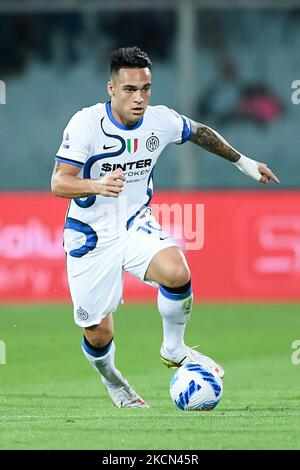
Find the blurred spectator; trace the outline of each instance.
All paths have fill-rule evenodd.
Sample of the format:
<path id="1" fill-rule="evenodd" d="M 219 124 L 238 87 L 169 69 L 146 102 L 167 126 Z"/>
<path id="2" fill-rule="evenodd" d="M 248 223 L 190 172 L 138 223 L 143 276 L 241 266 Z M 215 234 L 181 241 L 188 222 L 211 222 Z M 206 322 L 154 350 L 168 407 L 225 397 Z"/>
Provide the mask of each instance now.
<path id="1" fill-rule="evenodd" d="M 209 121 L 214 125 L 219 125 L 223 126 L 237 121 L 250 121 L 260 125 L 267 125 L 278 119 L 284 110 L 283 106 L 278 98 L 269 88 L 266 84 L 259 82 L 247 85 L 243 85 L 240 80 L 237 65 L 227 58 L 222 61 L 219 76 L 216 80 L 212 82 L 206 91 L 204 97 L 200 100 L 198 108 L 199 120 L 205 119 Z"/>
<path id="2" fill-rule="evenodd" d="M 211 83 L 204 96 L 200 101 L 198 109 L 200 119 L 210 119 L 214 124 L 223 125 L 234 119 L 235 119 L 235 112 L 241 97 L 241 91 L 242 87 L 240 82 L 238 70 L 236 64 L 227 58 L 222 61 L 219 76 L 215 81 Z"/>
<path id="3" fill-rule="evenodd" d="M 283 112 L 283 106 L 279 100 L 265 84 L 261 83 L 258 83 L 251 85 L 244 88 L 241 99 L 237 107 L 236 113 L 238 118 L 242 118 L 244 120 L 250 120 L 263 125 L 269 124 L 278 119 Z"/>

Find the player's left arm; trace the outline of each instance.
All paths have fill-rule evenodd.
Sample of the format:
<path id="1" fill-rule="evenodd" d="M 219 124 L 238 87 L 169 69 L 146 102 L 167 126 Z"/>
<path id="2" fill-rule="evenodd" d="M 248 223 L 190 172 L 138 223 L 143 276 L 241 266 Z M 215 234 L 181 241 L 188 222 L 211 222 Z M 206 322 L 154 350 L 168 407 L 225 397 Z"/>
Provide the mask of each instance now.
<path id="1" fill-rule="evenodd" d="M 189 140 L 199 146 L 235 164 L 239 169 L 241 171 L 247 175 L 262 183 L 268 183 L 272 180 L 279 184 L 279 180 L 265 163 L 262 163 L 249 158 L 237 151 L 216 131 L 203 124 L 190 120 L 191 126 L 191 135 Z"/>

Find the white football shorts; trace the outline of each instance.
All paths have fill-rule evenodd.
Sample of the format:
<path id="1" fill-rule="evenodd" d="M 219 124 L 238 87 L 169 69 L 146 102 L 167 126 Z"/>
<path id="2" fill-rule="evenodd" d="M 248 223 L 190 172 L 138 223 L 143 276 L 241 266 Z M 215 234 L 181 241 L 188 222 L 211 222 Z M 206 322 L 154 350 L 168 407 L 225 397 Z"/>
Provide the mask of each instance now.
<path id="1" fill-rule="evenodd" d="M 105 247 L 98 246 L 93 250 L 80 258 L 73 257 L 67 254 L 67 273 L 70 291 L 74 309 L 74 319 L 76 324 L 81 327 L 87 327 L 99 324 L 104 317 L 116 310 L 119 304 L 123 302 L 123 272 L 127 271 L 142 281 L 153 286 L 157 287 L 156 283 L 145 280 L 145 275 L 148 267 L 155 254 L 168 247 L 177 246 L 176 242 L 164 231 L 151 214 L 149 207 L 142 216 L 136 218 L 132 227 L 122 237 L 105 244 Z"/>

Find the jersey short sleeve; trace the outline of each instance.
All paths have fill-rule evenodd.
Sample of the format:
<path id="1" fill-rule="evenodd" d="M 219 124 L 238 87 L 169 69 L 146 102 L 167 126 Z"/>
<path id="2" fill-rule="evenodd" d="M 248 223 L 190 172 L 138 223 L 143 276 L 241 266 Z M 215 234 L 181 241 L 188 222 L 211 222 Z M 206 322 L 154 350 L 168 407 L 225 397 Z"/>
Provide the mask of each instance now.
<path id="1" fill-rule="evenodd" d="M 63 135 L 63 139 L 56 156 L 56 161 L 82 167 L 88 158 L 90 149 L 90 133 L 88 123 L 88 118 L 87 113 L 83 110 L 81 110 L 72 117 L 65 129 Z"/>
<path id="2" fill-rule="evenodd" d="M 171 142 L 178 144 L 182 144 L 188 140 L 191 136 L 191 124 L 189 119 L 185 116 L 178 113 L 172 109 L 167 108 L 169 113 L 169 124 L 172 131 L 172 138 Z"/>

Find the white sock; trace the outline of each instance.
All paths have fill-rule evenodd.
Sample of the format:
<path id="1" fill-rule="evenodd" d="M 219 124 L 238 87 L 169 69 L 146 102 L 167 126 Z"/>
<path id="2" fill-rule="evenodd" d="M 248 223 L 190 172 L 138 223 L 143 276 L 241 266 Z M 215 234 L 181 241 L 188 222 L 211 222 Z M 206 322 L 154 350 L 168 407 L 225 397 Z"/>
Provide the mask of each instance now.
<path id="1" fill-rule="evenodd" d="M 190 316 L 192 308 L 193 296 L 191 287 L 187 292 L 180 294 L 171 293 L 167 291 L 161 286 L 160 286 L 158 294 L 158 309 L 161 315 L 163 323 L 163 339 L 164 349 L 171 355 L 176 355 L 184 346 L 184 335 L 186 324 Z"/>
<path id="2" fill-rule="evenodd" d="M 106 386 L 113 385 L 127 385 L 127 382 L 124 378 L 120 372 L 115 366 L 114 360 L 115 352 L 115 345 L 113 341 L 109 344 L 107 351 L 104 351 L 104 355 L 99 355 L 93 350 L 89 348 L 83 338 L 82 343 L 82 350 L 84 354 L 88 360 L 96 370 L 99 374 L 102 381 Z"/>

